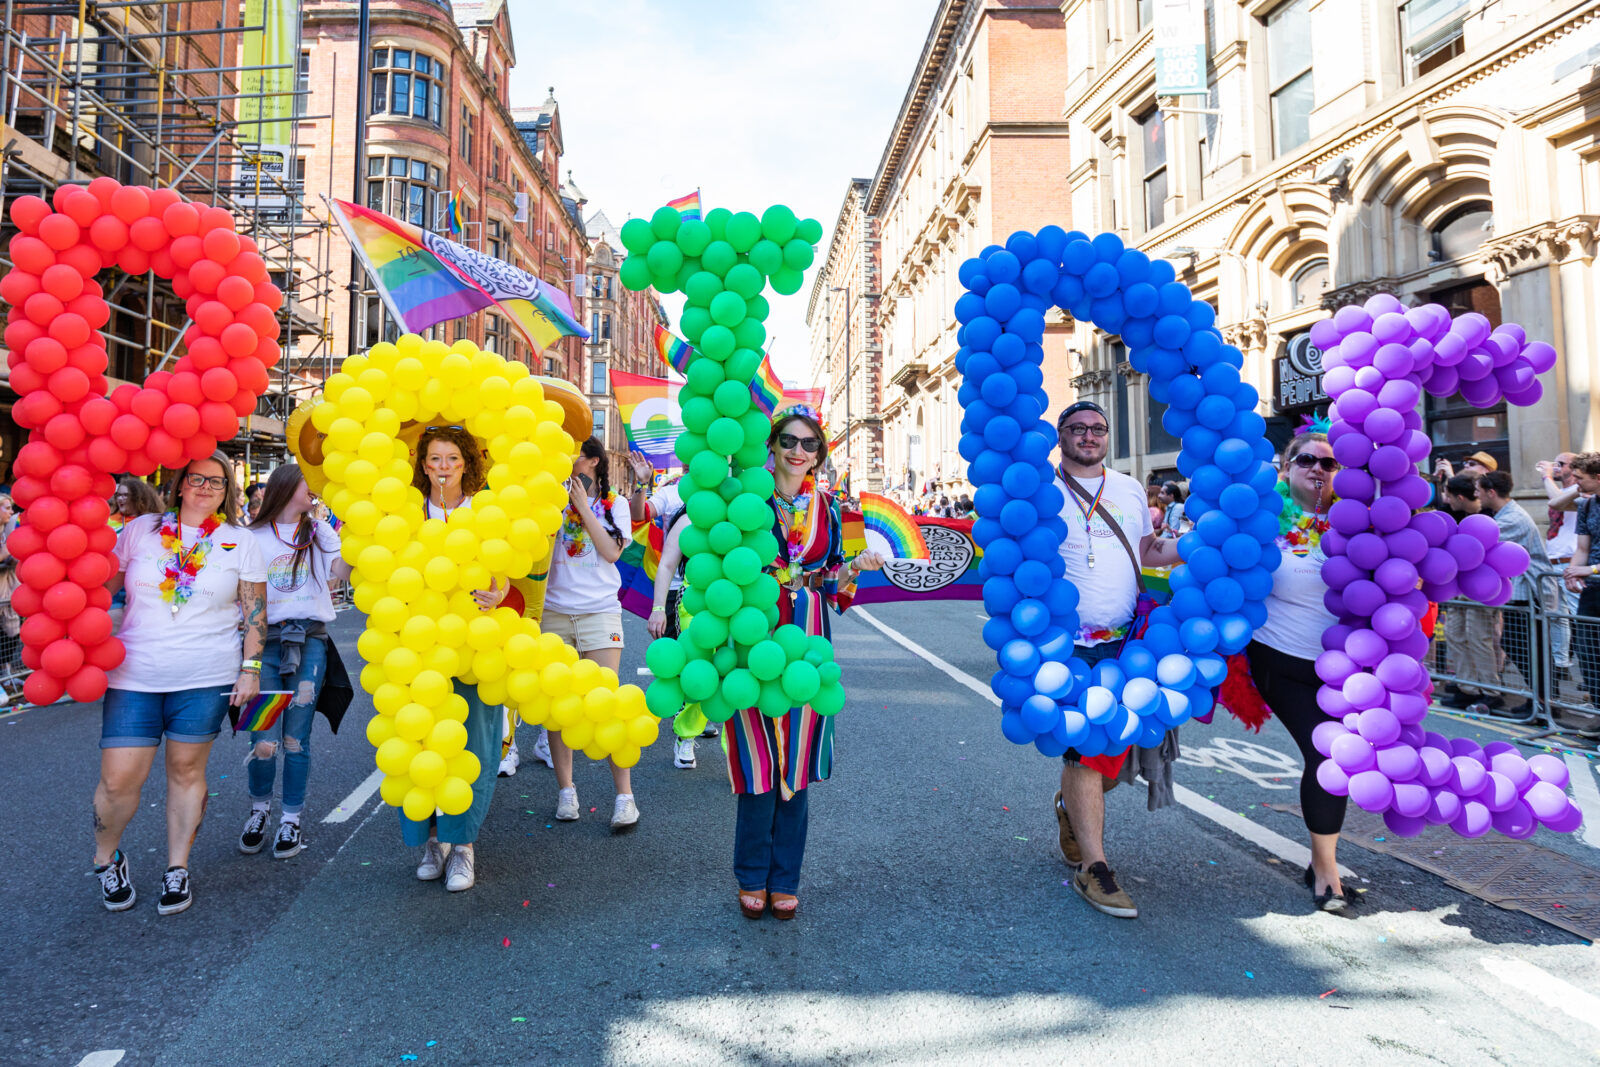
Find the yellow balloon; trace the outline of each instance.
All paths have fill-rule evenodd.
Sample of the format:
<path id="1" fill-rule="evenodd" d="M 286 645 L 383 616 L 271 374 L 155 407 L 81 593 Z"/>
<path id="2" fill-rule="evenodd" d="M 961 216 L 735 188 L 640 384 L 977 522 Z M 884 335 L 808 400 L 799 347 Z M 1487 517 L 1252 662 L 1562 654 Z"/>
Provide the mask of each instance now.
<path id="1" fill-rule="evenodd" d="M 389 513 L 379 520 L 373 532 L 373 538 L 377 545 L 390 552 L 397 555 L 413 542 L 413 531 L 410 524 L 401 516 Z"/>
<path id="2" fill-rule="evenodd" d="M 531 700 L 520 705 L 517 709 L 524 722 L 532 724 L 541 725 L 548 720 L 550 712 L 550 700 L 540 695 Z"/>
<path id="3" fill-rule="evenodd" d="M 439 556 L 429 560 L 423 571 L 424 580 L 429 588 L 441 591 L 450 590 L 457 585 L 458 569 L 455 563 L 448 557 Z"/>
<path id="4" fill-rule="evenodd" d="M 480 557 L 483 566 L 493 575 L 506 575 L 512 573 L 513 549 L 508 541 L 498 538 L 493 538 L 483 542 Z"/>
<path id="5" fill-rule="evenodd" d="M 444 756 L 437 752 L 424 749 L 420 751 L 411 759 L 409 775 L 415 785 L 431 790 L 443 780 L 446 774 L 446 764 Z"/>
<path id="6" fill-rule="evenodd" d="M 543 695 L 539 685 L 539 676 L 536 671 L 529 669 L 512 669 L 507 675 L 504 683 L 508 694 L 508 701 L 522 709 Z"/>
<path id="7" fill-rule="evenodd" d="M 402 803 L 402 808 L 407 818 L 420 822 L 426 820 L 434 813 L 436 806 L 436 801 L 432 790 L 414 786 L 407 792 Z"/>
<path id="8" fill-rule="evenodd" d="M 574 687 L 574 671 L 564 663 L 557 662 L 549 665 L 541 673 L 541 687 L 546 694 L 552 697 L 560 697 L 572 691 Z"/>
<path id="9" fill-rule="evenodd" d="M 627 724 L 627 739 L 630 744 L 640 749 L 652 745 L 659 735 L 660 721 L 653 716 L 648 714 L 634 716 Z"/>
<path id="10" fill-rule="evenodd" d="M 614 690 L 599 687 L 595 687 L 586 692 L 583 697 L 584 709 L 584 716 L 590 721 L 598 724 L 611 719 L 616 703 Z"/>
<path id="11" fill-rule="evenodd" d="M 438 625 L 434 619 L 421 615 L 415 615 L 406 620 L 400 631 L 399 640 L 404 647 L 423 655 L 438 644 Z"/>
<path id="12" fill-rule="evenodd" d="M 615 766 L 625 768 L 631 767 L 637 764 L 641 756 L 640 747 L 635 745 L 627 745 L 622 748 L 611 753 L 609 758 Z"/>
<path id="13" fill-rule="evenodd" d="M 375 715 L 367 722 L 366 733 L 367 739 L 375 748 L 379 748 L 387 741 L 395 737 L 394 722 L 392 716 L 380 713 Z"/>
<path id="14" fill-rule="evenodd" d="M 448 815 L 461 815 L 471 808 L 474 797 L 472 788 L 463 778 L 451 776 L 445 779 L 436 790 L 436 801 L 441 811 Z"/>
<path id="15" fill-rule="evenodd" d="M 626 745 L 628 741 L 626 725 L 615 720 L 611 720 L 597 725 L 594 729 L 593 745 L 608 753 L 613 752 Z"/>
<path id="16" fill-rule="evenodd" d="M 392 680 L 401 684 L 409 684 L 421 668 L 421 659 L 415 652 L 403 647 L 397 647 L 386 654 L 382 662 L 386 680 Z"/>
<path id="17" fill-rule="evenodd" d="M 447 676 L 430 669 L 418 672 L 409 684 L 409 692 L 411 700 L 426 707 L 434 707 L 441 703 L 451 692 L 451 686 Z"/>
<path id="18" fill-rule="evenodd" d="M 438 715 L 443 718 L 448 718 L 464 723 L 470 714 L 470 708 L 464 697 L 456 693 L 451 693 L 440 705 Z"/>
<path id="19" fill-rule="evenodd" d="M 480 683 L 502 681 L 506 673 L 505 655 L 498 649 L 491 648 L 474 653 L 472 670 L 480 678 Z M 485 703 L 495 703 L 486 699 Z"/>
<path id="20" fill-rule="evenodd" d="M 357 647 L 359 654 L 369 662 L 381 662 L 387 654 L 399 645 L 398 639 L 394 633 L 374 628 L 366 631 L 358 638 Z"/>
<path id="21" fill-rule="evenodd" d="M 412 741 L 419 741 L 428 735 L 434 725 L 435 717 L 429 709 L 418 703 L 409 703 L 401 708 L 395 715 L 395 729 L 400 738 Z"/>
<path id="22" fill-rule="evenodd" d="M 373 693 L 388 680 L 383 667 L 379 664 L 369 664 L 360 671 L 359 680 L 363 690 L 369 693 Z"/>
<path id="23" fill-rule="evenodd" d="M 402 776 L 388 775 L 380 782 L 379 793 L 384 802 L 394 807 L 399 807 L 403 802 L 405 796 L 412 789 L 412 783 L 408 777 Z"/>
<path id="24" fill-rule="evenodd" d="M 415 740 L 397 736 L 388 739 L 378 746 L 376 757 L 377 766 L 387 774 L 396 775 L 404 775 L 417 753 L 422 750 Z"/>
<path id="25" fill-rule="evenodd" d="M 423 657 L 423 668 L 436 672 L 448 678 L 457 675 L 462 668 L 463 659 L 459 649 L 440 645 L 430 649 Z"/>
<path id="26" fill-rule="evenodd" d="M 477 756 L 469 750 L 465 750 L 447 760 L 447 771 L 449 776 L 459 778 L 467 782 L 475 781 L 481 772 L 481 765 Z"/>
<path id="27" fill-rule="evenodd" d="M 395 683 L 389 682 L 380 686 L 373 694 L 373 701 L 375 709 L 382 714 L 392 717 L 409 699 L 406 687 Z"/>
<path id="28" fill-rule="evenodd" d="M 468 621 L 460 615 L 453 613 L 441 613 L 434 616 L 437 621 L 437 632 L 440 643 L 450 648 L 461 648 L 468 644 Z"/>
<path id="29" fill-rule="evenodd" d="M 581 720 L 559 730 L 563 741 L 572 749 L 583 749 L 589 747 L 594 735 L 594 730 L 592 724 Z"/>
<path id="30" fill-rule="evenodd" d="M 478 684 L 478 691 L 480 699 L 485 703 L 490 705 L 505 704 L 509 699 L 504 680 L 480 680 Z"/>
<path id="31" fill-rule="evenodd" d="M 467 622 L 467 643 L 475 650 L 482 651 L 499 647 L 502 642 L 501 627 L 497 620 L 490 616 L 480 614 Z"/>

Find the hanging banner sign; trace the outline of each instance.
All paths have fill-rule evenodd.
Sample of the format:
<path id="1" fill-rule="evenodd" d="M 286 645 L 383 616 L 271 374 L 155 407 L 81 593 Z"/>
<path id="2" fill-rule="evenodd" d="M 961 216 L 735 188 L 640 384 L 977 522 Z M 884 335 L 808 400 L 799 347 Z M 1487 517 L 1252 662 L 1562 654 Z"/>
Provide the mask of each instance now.
<path id="1" fill-rule="evenodd" d="M 1205 0 L 1153 0 L 1153 41 L 1155 57 L 1155 96 L 1207 95 Z"/>
<path id="2" fill-rule="evenodd" d="M 296 110 L 299 64 L 301 9 L 299 0 L 245 0 L 244 26 L 253 27 L 242 34 L 240 90 L 236 113 L 242 156 L 238 171 L 240 201 L 261 208 L 285 208 L 288 204 L 287 187 L 296 179 L 295 161 L 289 158 L 293 139 L 290 125 Z"/>

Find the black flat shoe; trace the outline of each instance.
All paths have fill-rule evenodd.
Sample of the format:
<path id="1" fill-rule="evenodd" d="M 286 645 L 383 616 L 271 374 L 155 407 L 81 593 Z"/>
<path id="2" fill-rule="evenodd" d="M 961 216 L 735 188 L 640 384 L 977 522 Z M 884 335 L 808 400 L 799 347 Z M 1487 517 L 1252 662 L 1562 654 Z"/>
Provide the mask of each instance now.
<path id="1" fill-rule="evenodd" d="M 1334 913 L 1342 913 L 1354 905 L 1354 898 L 1335 892 L 1330 887 L 1321 894 L 1313 896 L 1314 904 L 1319 911 Z"/>

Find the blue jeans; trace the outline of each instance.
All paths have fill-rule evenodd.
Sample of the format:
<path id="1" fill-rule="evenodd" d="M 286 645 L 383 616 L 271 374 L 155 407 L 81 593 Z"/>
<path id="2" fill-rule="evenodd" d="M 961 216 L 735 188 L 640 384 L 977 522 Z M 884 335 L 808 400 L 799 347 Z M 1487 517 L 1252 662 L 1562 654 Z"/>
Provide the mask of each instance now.
<path id="1" fill-rule="evenodd" d="M 298 814 L 303 808 L 311 761 L 309 749 L 316 703 L 326 675 L 328 655 L 326 641 L 314 636 L 306 640 L 299 668 L 292 674 L 283 674 L 279 668 L 281 650 L 279 640 L 269 640 L 262 652 L 261 689 L 266 690 L 286 690 L 296 695 L 270 730 L 251 733 L 252 745 L 281 740 L 284 767 L 282 809 L 285 814 Z M 266 758 L 254 755 L 248 762 L 249 793 L 253 801 L 271 801 L 276 776 L 277 748 Z"/>
<path id="2" fill-rule="evenodd" d="M 102 707 L 102 749 L 124 747 L 158 747 L 163 734 L 170 740 L 191 743 L 208 743 L 216 738 L 227 709 L 230 687 L 208 686 L 165 693 L 151 693 L 111 688 L 106 691 Z"/>
<path id="3" fill-rule="evenodd" d="M 734 870 L 739 890 L 745 891 L 767 890 L 787 894 L 796 894 L 805 845 L 808 825 L 808 789 L 800 789 L 788 801 L 781 798 L 781 789 L 773 789 L 759 794 L 744 793 L 738 794 L 734 849 Z"/>
<path id="4" fill-rule="evenodd" d="M 476 755 L 480 763 L 480 776 L 472 783 L 473 803 L 467 811 L 458 815 L 439 814 L 422 821 L 410 820 L 402 810 L 398 811 L 404 843 L 413 846 L 424 845 L 434 830 L 440 842 L 454 844 L 474 844 L 488 811 L 496 783 L 504 726 L 502 705 L 487 706 L 479 697 L 477 687 L 455 680 L 455 691 L 467 701 L 469 712 L 464 724 L 468 736 L 465 749 Z"/>

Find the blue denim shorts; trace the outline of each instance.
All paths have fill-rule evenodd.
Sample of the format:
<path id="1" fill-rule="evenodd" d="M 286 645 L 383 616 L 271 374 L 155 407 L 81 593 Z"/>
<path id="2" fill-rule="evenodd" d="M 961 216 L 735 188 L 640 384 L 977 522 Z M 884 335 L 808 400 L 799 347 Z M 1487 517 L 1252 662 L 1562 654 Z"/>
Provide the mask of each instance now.
<path id="1" fill-rule="evenodd" d="M 230 687 L 207 686 L 168 693 L 149 693 L 110 688 L 103 699 L 101 748 L 138 747 L 157 747 L 164 734 L 169 740 L 193 743 L 210 742 L 216 738 L 227 710 Z"/>

